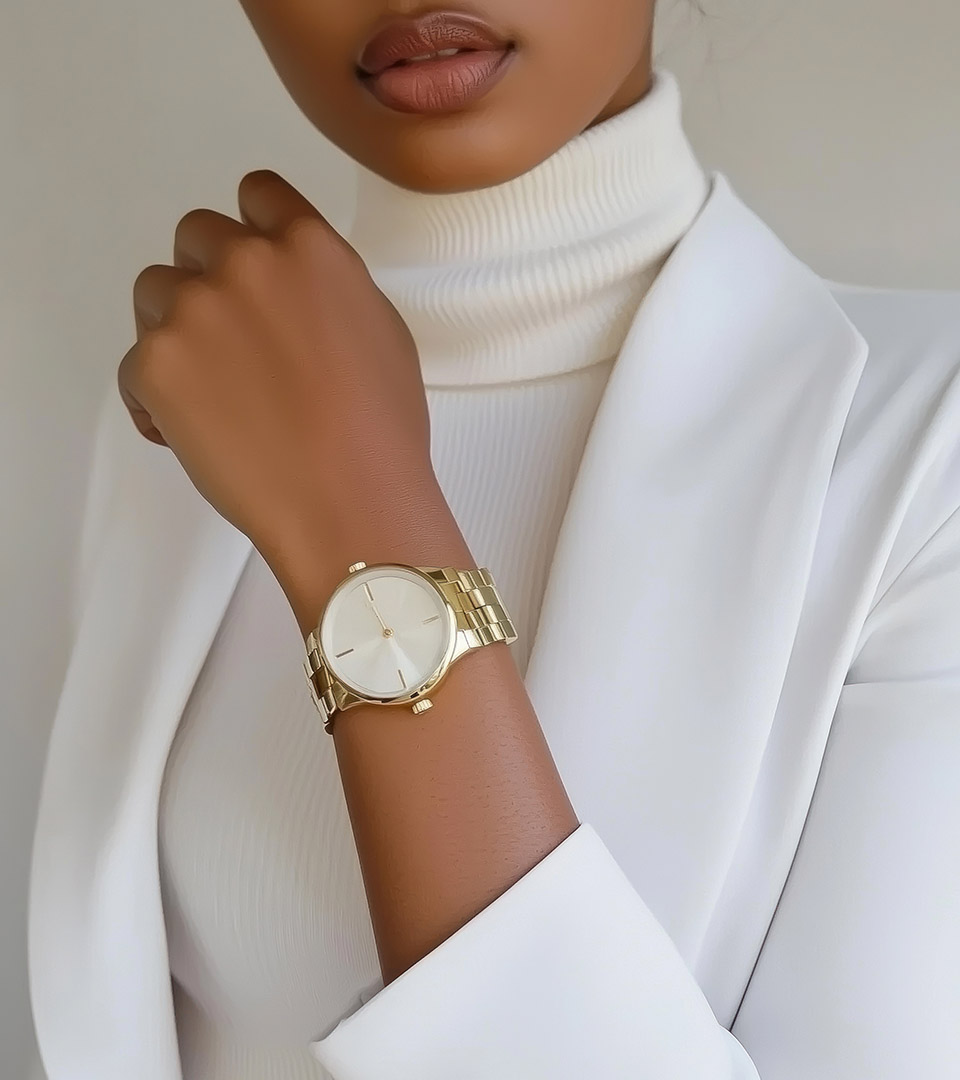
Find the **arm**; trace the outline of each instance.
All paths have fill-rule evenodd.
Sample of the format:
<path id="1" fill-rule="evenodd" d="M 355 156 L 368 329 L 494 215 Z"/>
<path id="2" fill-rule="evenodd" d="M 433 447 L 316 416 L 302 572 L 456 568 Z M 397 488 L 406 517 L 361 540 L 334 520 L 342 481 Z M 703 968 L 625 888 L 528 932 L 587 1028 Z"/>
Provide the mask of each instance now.
<path id="1" fill-rule="evenodd" d="M 452 667 L 429 713 L 405 716 L 399 724 L 380 706 L 355 706 L 334 727 L 337 756 L 366 888 L 384 979 L 387 983 L 420 959 L 518 880 L 577 827 L 577 822 L 511 653 L 505 644 L 497 643 L 467 654 Z M 394 489 L 381 513 L 368 516 L 341 551 L 339 578 L 356 559 L 473 567 L 475 562 L 432 476 L 417 476 L 399 501 Z M 304 637 L 314 625 L 336 581 L 317 573 L 317 559 L 310 557 L 289 570 L 285 588 Z"/>
<path id="2" fill-rule="evenodd" d="M 669 938 L 589 826 L 578 826 L 508 649 L 492 644 L 455 664 L 429 713 L 395 728 L 360 706 L 341 717 L 335 741 L 388 985 L 314 1049 L 336 1080 L 484 1080 L 647 1075 L 682 1080 L 752 1080 L 756 1075 L 738 1042 L 721 1027 Z M 174 266 L 148 266 L 134 286 L 138 339 L 117 372 L 121 395 L 140 434 L 173 452 L 203 498 L 256 545 L 290 599 L 302 630 L 310 626 L 353 561 L 473 562 L 433 477 L 426 402 L 415 344 L 399 314 L 376 288 L 360 258 L 298 193 L 273 173 L 247 175 L 239 192 L 244 225 L 210 210 L 192 211 L 178 224 Z"/>

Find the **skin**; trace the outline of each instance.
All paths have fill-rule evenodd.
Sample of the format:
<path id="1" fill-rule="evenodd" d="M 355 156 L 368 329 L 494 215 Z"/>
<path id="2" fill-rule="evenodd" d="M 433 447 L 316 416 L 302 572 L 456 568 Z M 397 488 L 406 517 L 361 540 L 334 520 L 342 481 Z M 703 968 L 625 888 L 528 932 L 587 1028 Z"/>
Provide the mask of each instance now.
<path id="1" fill-rule="evenodd" d="M 332 591 L 354 561 L 477 566 L 432 471 L 428 412 L 415 342 L 400 315 L 376 285 L 359 256 L 314 206 L 275 172 L 260 170 L 244 175 L 238 189 L 239 219 L 202 207 L 186 213 L 175 228 L 173 265 L 149 265 L 136 278 L 133 293 L 137 339 L 118 367 L 118 389 L 140 433 L 176 456 L 191 481 L 217 511 L 252 540 L 282 586 L 304 636 L 315 626 Z M 435 706 L 424 714 L 364 704 L 339 715 L 333 735 L 385 982 L 390 982 L 492 902 L 574 831 L 578 824 L 510 650 L 500 642 L 466 654 L 431 696 Z M 285 86 L 316 128 L 362 164 L 404 187 L 425 192 L 468 190 L 506 181 L 536 165 L 578 133 L 635 103 L 650 87 L 651 0 L 491 0 L 459 9 L 482 15 L 519 43 L 513 69 L 488 96 L 458 111 L 428 117 L 391 111 L 373 99 L 352 74 L 361 46 L 385 16 L 415 8 L 376 0 L 241 0 Z"/>
<path id="2" fill-rule="evenodd" d="M 582 131 L 620 111 L 643 96 L 650 84 L 653 0 L 489 0 L 451 4 L 451 9 L 481 17 L 519 47 L 510 73 L 488 95 L 464 109 L 440 117 L 400 113 L 383 107 L 355 78 L 354 67 L 362 47 L 376 29 L 397 15 L 415 15 L 446 6 L 382 0 L 239 0 L 288 93 L 315 127 L 356 161 L 401 186 L 424 192 L 447 192 L 474 189 L 506 181 L 530 169 Z"/>

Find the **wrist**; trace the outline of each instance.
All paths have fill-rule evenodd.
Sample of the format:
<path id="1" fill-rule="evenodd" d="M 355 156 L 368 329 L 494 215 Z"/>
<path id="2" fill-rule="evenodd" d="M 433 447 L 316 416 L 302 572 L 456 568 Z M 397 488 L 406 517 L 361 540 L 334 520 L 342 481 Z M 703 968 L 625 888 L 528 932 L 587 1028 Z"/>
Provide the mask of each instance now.
<path id="1" fill-rule="evenodd" d="M 313 528 L 303 524 L 287 532 L 278 542 L 275 550 L 267 560 L 285 593 L 304 636 L 316 626 L 327 601 L 352 564 L 361 561 L 370 564 L 392 562 L 412 565 L 471 566 L 473 557 L 433 474 L 393 486 L 388 496 L 358 498 L 350 512 L 342 509 Z"/>

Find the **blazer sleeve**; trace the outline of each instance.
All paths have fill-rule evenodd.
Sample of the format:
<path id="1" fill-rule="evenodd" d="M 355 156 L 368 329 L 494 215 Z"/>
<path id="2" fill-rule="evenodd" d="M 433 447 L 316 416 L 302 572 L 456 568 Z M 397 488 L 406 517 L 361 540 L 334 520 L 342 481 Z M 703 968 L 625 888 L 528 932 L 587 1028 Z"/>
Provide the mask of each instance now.
<path id="1" fill-rule="evenodd" d="M 111 379 L 99 397 L 95 415 L 93 439 L 88 454 L 88 464 L 77 551 L 69 598 L 70 635 L 74 638 L 94 569 L 103 547 L 103 539 L 110 514 L 111 500 L 117 497 L 119 475 L 124 466 L 124 455 L 119 451 L 131 436 L 126 426 L 135 431 L 133 422 L 120 397 L 115 379 Z"/>
<path id="2" fill-rule="evenodd" d="M 668 1080 L 756 1080 L 758 1074 L 742 1046 L 715 1018 L 706 999 L 670 939 L 590 825 L 584 823 L 527 874 L 447 940 L 343 1020 L 331 1033 L 311 1045 L 315 1056 L 337 1080 L 575 1080 L 647 1077 Z"/>

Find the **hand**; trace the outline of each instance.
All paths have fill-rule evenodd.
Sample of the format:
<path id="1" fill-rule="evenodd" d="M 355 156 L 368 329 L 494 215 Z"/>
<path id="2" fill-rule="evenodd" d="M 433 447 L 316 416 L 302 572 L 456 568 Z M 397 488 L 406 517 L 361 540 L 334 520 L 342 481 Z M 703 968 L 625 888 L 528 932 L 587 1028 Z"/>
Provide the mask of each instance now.
<path id="1" fill-rule="evenodd" d="M 242 222 L 210 210 L 191 210 L 176 227 L 174 266 L 149 266 L 133 287 L 138 341 L 119 364 L 119 390 L 143 436 L 171 449 L 200 493 L 258 547 L 284 589 L 302 632 L 313 626 L 330 591 L 353 561 L 476 566 L 435 479 L 429 454 L 429 419 L 415 344 L 400 316 L 373 282 L 360 258 L 310 204 L 273 172 L 258 172 L 245 175 L 238 190 Z M 575 828 L 577 823 L 512 655 L 501 642 L 472 653 L 445 682 L 443 715 L 384 724 L 380 707 L 363 703 L 333 729 L 337 755 L 386 983 L 421 958 L 524 875 Z M 402 672 L 406 662 L 392 635 L 385 638 Z"/>
<path id="2" fill-rule="evenodd" d="M 119 392 L 143 436 L 171 449 L 200 493 L 256 545 L 282 581 L 296 559 L 316 558 L 342 534 L 344 523 L 397 514 L 400 506 L 425 490 L 436 503 L 436 483 L 430 462 L 428 413 L 415 342 L 398 312 L 374 283 L 359 255 L 307 200 L 277 174 L 266 170 L 246 174 L 239 186 L 240 221 L 206 208 L 189 211 L 178 224 L 174 241 L 174 265 L 151 265 L 138 275 L 133 289 L 138 340 L 118 366 Z"/>

